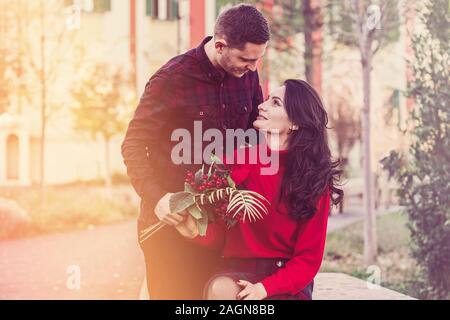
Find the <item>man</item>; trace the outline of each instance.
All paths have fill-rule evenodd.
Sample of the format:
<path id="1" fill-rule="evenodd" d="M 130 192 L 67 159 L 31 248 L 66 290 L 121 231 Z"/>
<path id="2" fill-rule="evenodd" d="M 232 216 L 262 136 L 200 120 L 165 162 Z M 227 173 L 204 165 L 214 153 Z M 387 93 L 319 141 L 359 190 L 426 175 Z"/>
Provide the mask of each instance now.
<path id="1" fill-rule="evenodd" d="M 198 166 L 185 164 L 175 165 L 171 158 L 171 151 L 176 142 L 171 141 L 171 135 L 176 129 L 185 128 L 192 134 L 195 121 L 202 121 L 203 130 L 214 128 L 221 130 L 225 137 L 225 129 L 246 129 L 252 126 L 258 112 L 257 108 L 263 99 L 257 71 L 257 64 L 264 54 L 270 35 L 268 23 L 259 11 L 251 5 L 242 4 L 233 7 L 222 13 L 217 19 L 213 37 L 206 37 L 198 47 L 172 59 L 156 72 L 149 80 L 129 126 L 122 147 L 122 153 L 132 185 L 141 198 L 140 215 L 138 222 L 138 232 L 144 228 L 161 220 L 171 226 L 177 226 L 185 217 L 181 214 L 170 214 L 169 209 L 169 199 L 171 194 L 183 190 L 186 170 L 195 171 Z M 220 257 L 218 252 L 198 247 L 187 241 L 172 227 L 164 227 L 141 245 L 146 262 L 148 288 L 151 299 L 201 299 L 203 287 Z"/>

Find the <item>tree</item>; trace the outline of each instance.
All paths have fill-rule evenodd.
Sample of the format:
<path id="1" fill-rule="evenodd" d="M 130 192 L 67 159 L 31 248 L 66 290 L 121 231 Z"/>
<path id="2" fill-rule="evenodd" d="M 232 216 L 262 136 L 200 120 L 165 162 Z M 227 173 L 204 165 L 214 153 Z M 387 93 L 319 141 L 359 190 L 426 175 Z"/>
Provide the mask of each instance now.
<path id="1" fill-rule="evenodd" d="M 14 42 L 12 29 L 14 22 L 13 16 L 11 13 L 12 5 L 10 1 L 0 0 L 0 39 L 2 39 L 0 42 L 0 114 L 11 110 L 10 104 L 14 83 L 14 75 L 12 66 L 13 56 L 14 54 L 12 46 Z"/>
<path id="2" fill-rule="evenodd" d="M 321 92 L 321 84 L 322 39 L 323 16 L 321 0 L 288 0 L 272 1 L 273 6 L 262 6 L 266 1 L 256 1 L 270 21 L 272 37 L 271 46 L 280 53 L 288 53 L 289 55 L 298 56 L 300 52 L 295 43 L 294 38 L 297 34 L 302 33 L 304 38 L 303 59 L 305 77 L 308 82 L 312 84 L 319 93 Z"/>
<path id="3" fill-rule="evenodd" d="M 4 46 L 0 44 L 0 114 L 7 111 L 8 109 L 12 84 L 11 78 L 8 74 L 9 68 L 9 56 L 7 50 Z"/>
<path id="4" fill-rule="evenodd" d="M 21 63 L 27 65 L 27 76 L 36 84 L 27 88 L 28 92 L 36 97 L 32 104 L 39 107 L 41 127 L 40 132 L 40 150 L 39 154 L 40 158 L 40 183 L 40 201 L 42 206 L 45 201 L 45 158 L 48 121 L 58 108 L 61 108 L 63 104 L 62 92 L 53 89 L 58 85 L 58 81 L 62 71 L 70 64 L 69 60 L 73 51 L 73 35 L 66 27 L 65 15 L 63 10 L 64 6 L 64 2 L 60 0 L 41 0 L 37 1 L 26 1 L 21 8 L 29 18 L 26 22 L 26 29 L 20 31 L 25 59 Z M 17 19 L 22 13 L 18 12 Z M 23 72 L 19 67 L 18 71 Z"/>
<path id="5" fill-rule="evenodd" d="M 319 0 L 303 0 L 302 8 L 304 23 L 305 53 L 304 51 L 305 74 L 307 81 L 312 84 L 319 93 L 321 93 L 321 72 L 322 50 L 322 43 L 323 39 L 322 35 L 323 19 L 322 8 Z"/>
<path id="6" fill-rule="evenodd" d="M 348 163 L 348 156 L 356 142 L 360 141 L 361 133 L 361 124 L 359 120 L 359 113 L 350 100 L 352 93 L 349 87 L 341 84 L 340 86 L 332 85 L 329 91 L 330 93 L 328 99 L 328 112 L 331 126 L 333 130 L 331 131 L 335 138 L 338 157 L 342 161 L 342 166 L 345 173 L 345 168 Z M 339 212 L 343 213 L 343 202 L 341 202 L 339 206 Z M 336 83 L 334 80 L 332 83 Z"/>
<path id="7" fill-rule="evenodd" d="M 398 194 L 407 212 L 413 245 L 412 254 L 419 264 L 424 281 L 419 281 L 420 298 L 430 299 L 450 299 L 450 150 L 450 111 L 448 105 L 450 98 L 449 91 L 450 41 L 448 0 L 437 0 L 424 4 L 418 11 L 419 21 L 424 30 L 415 32 L 412 41 L 414 57 L 410 64 L 414 77 L 408 88 L 408 96 L 414 99 L 414 108 L 411 117 L 412 125 L 409 129 L 412 139 L 408 154 L 395 151 L 381 161 L 391 177 L 395 177 L 400 186 Z"/>
<path id="8" fill-rule="evenodd" d="M 90 138 L 94 140 L 101 136 L 104 143 L 105 175 L 105 186 L 109 189 L 111 186 L 110 155 L 109 148 L 110 140 L 117 134 L 126 131 L 128 115 L 135 100 L 132 78 L 124 76 L 125 72 L 119 68 L 115 69 L 113 66 L 103 63 L 98 63 L 88 68 L 88 70 L 81 80 L 77 82 L 71 92 L 75 102 L 75 106 L 72 110 L 74 117 L 74 126 L 76 130 L 89 134 Z"/>
<path id="9" fill-rule="evenodd" d="M 317 91 L 321 92 L 321 70 L 322 48 L 322 36 L 323 16 L 321 2 L 320 0 L 250 0 L 245 2 L 254 4 L 265 16 L 269 21 L 271 28 L 271 40 L 269 44 L 270 48 L 278 51 L 277 60 L 282 54 L 298 57 L 301 53 L 294 40 L 297 34 L 303 33 L 305 45 L 304 44 L 303 60 L 306 80 L 314 86 Z M 218 0 L 217 5 L 218 9 L 237 4 L 242 2 L 235 0 Z"/>
<path id="10" fill-rule="evenodd" d="M 364 260 L 367 265 L 375 263 L 377 253 L 376 222 L 374 211 L 374 180 L 371 161 L 370 120 L 371 101 L 370 97 L 371 79 L 371 71 L 373 67 L 373 57 L 380 49 L 388 43 L 392 36 L 398 28 L 398 13 L 396 1 L 382 0 L 377 1 L 373 0 L 346 0 L 333 3 L 331 4 L 338 7 L 338 13 L 341 18 L 341 23 L 334 25 L 336 33 L 339 39 L 349 45 L 357 48 L 360 54 L 362 74 L 363 92 L 363 101 L 361 113 L 362 140 L 363 150 L 363 165 L 364 179 L 363 202 L 365 216 L 364 225 Z"/>
<path id="11" fill-rule="evenodd" d="M 13 2 L 14 4 L 11 11 L 14 18 L 14 33 L 12 46 L 13 50 L 13 54 L 11 63 L 11 67 L 14 73 L 14 92 L 17 98 L 17 106 L 16 110 L 20 114 L 24 111 L 23 109 L 26 102 L 30 103 L 32 100 L 32 96 L 28 88 L 27 83 L 28 79 L 27 74 L 27 60 L 30 58 L 26 56 L 26 48 L 25 44 L 27 40 L 27 23 L 33 19 L 30 14 L 31 12 L 27 9 L 28 5 L 26 0 L 18 0 Z"/>

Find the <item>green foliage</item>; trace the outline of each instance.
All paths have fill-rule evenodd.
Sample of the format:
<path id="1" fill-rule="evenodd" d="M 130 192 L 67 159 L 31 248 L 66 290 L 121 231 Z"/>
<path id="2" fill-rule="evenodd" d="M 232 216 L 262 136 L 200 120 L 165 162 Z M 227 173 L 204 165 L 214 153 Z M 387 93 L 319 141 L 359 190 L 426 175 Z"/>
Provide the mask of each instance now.
<path id="1" fill-rule="evenodd" d="M 327 3 L 325 12 L 326 16 L 328 32 L 335 37 L 338 42 L 345 45 L 354 47 L 358 47 L 358 38 L 356 22 L 353 16 L 355 14 L 353 8 L 353 0 L 347 0 L 341 1 L 331 0 Z M 398 2 L 389 0 L 377 1 L 363 0 L 365 1 L 359 1 L 360 8 L 366 8 L 372 4 L 377 5 L 381 4 L 381 6 L 385 5 L 385 8 L 381 9 L 382 20 L 383 22 L 377 32 L 376 38 L 380 38 L 381 33 L 383 37 L 382 41 L 386 44 L 392 43 L 398 41 L 400 35 L 399 22 L 400 20 L 398 6 Z"/>
<path id="2" fill-rule="evenodd" d="M 403 204 L 407 207 L 413 243 L 413 256 L 421 267 L 424 281 L 420 286 L 421 290 L 420 297 L 427 299 L 450 299 L 450 138 L 449 134 L 450 120 L 448 103 L 449 99 L 448 89 L 450 84 L 449 77 L 449 22 L 448 1 L 438 0 L 424 6 L 418 15 L 420 21 L 426 27 L 424 31 L 414 35 L 413 40 L 414 60 L 411 64 L 415 79 L 409 86 L 409 95 L 416 101 L 412 116 L 413 127 L 410 131 L 413 140 L 407 155 L 394 151 L 381 161 L 384 167 L 399 183 L 400 187 L 398 193 Z"/>
<path id="3" fill-rule="evenodd" d="M 0 240 L 20 236 L 25 232 L 29 224 L 30 220 L 28 213 L 13 200 L 0 198 Z"/>
<path id="4" fill-rule="evenodd" d="M 9 97 L 12 84 L 11 78 L 8 74 L 9 70 L 9 62 L 7 58 L 7 53 L 6 48 L 3 48 L 0 44 L 0 114 L 7 111 L 9 102 Z"/>
<path id="5" fill-rule="evenodd" d="M 14 233 L 14 238 L 21 237 L 27 237 L 46 233 L 66 231 L 80 229 L 85 229 L 91 226 L 101 225 L 135 218 L 138 211 L 137 205 L 132 202 L 126 194 L 118 190 L 114 192 L 114 197 L 109 197 L 104 194 L 102 188 L 82 186 L 72 186 L 62 187 L 61 186 L 48 188 L 45 195 L 46 200 L 44 206 L 40 207 L 39 188 L 24 188 L 2 189 L 1 192 L 2 196 L 9 199 L 13 199 L 28 213 L 30 220 L 25 229 Z"/>
<path id="6" fill-rule="evenodd" d="M 99 135 L 106 141 L 117 134 L 125 131 L 127 125 L 128 115 L 134 102 L 134 95 L 132 92 L 129 79 L 124 76 L 124 71 L 107 64 L 99 63 L 88 69 L 87 72 L 80 81 L 78 81 L 72 91 L 72 95 L 75 101 L 73 112 L 76 130 L 87 133 L 94 139 Z"/>
<path id="7" fill-rule="evenodd" d="M 296 34 L 302 32 L 304 28 L 304 19 L 302 11 L 302 0 L 285 0 L 276 2 L 270 13 L 268 10 L 269 6 L 265 6 L 265 0 L 247 0 L 245 3 L 253 4 L 262 12 L 269 22 L 271 30 L 271 40 L 269 45 L 278 51 L 288 51 L 292 53 L 296 53 L 295 47 L 293 45 L 292 37 Z M 243 1 L 235 0 L 216 0 L 217 16 L 225 7 L 243 3 Z"/>
<path id="8" fill-rule="evenodd" d="M 410 250 L 409 246 L 411 239 L 411 234 L 407 226 L 408 222 L 408 216 L 403 213 L 392 213 L 377 217 L 377 223 L 378 251 L 379 253 L 376 264 L 381 270 L 381 285 L 390 289 L 401 292 L 410 296 L 417 297 L 418 295 L 417 285 L 421 282 L 420 275 L 417 267 L 410 255 Z M 327 237 L 324 259 L 320 272 L 342 272 L 361 279 L 366 280 L 370 276 L 363 262 L 363 223 L 359 222 L 354 224 L 332 232 Z"/>
<path id="9" fill-rule="evenodd" d="M 178 192 L 173 194 L 170 198 L 170 212 L 173 213 L 179 213 L 187 209 L 195 203 L 195 199 L 192 193 L 188 192 Z"/>

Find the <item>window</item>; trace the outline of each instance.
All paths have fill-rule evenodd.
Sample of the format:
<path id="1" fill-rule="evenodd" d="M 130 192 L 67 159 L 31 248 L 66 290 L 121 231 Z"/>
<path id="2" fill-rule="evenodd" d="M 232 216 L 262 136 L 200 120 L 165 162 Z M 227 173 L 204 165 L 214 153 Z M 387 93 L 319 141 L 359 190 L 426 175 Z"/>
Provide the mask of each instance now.
<path id="1" fill-rule="evenodd" d="M 158 0 L 146 0 L 146 15 L 155 19 L 158 18 Z"/>
<path id="2" fill-rule="evenodd" d="M 66 7 L 75 5 L 80 7 L 82 11 L 88 12 L 99 13 L 103 13 L 111 11 L 111 0 L 64 0 L 64 4 Z"/>
<path id="3" fill-rule="evenodd" d="M 170 20 L 177 20 L 178 18 L 179 11 L 178 6 L 178 0 L 168 0 L 167 11 L 167 19 Z"/>
<path id="4" fill-rule="evenodd" d="M 146 0 L 146 15 L 154 19 L 167 20 L 176 20 L 178 17 L 179 8 L 178 10 L 178 0 Z"/>
<path id="5" fill-rule="evenodd" d="M 94 0 L 93 3 L 93 12 L 98 13 L 102 13 L 111 11 L 111 0 Z"/>

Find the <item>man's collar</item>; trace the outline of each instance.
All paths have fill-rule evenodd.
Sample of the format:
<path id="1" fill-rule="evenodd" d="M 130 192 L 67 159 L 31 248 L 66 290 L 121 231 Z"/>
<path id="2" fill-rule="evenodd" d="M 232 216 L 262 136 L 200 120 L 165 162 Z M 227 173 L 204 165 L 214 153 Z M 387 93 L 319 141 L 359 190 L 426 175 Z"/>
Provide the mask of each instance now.
<path id="1" fill-rule="evenodd" d="M 225 72 L 220 72 L 212 63 L 206 53 L 205 48 L 206 43 L 208 43 L 213 37 L 211 36 L 207 36 L 202 42 L 195 50 L 196 51 L 196 55 L 199 60 L 201 64 L 201 66 L 206 75 L 210 80 L 215 81 L 221 82 L 225 78 L 226 74 Z"/>

